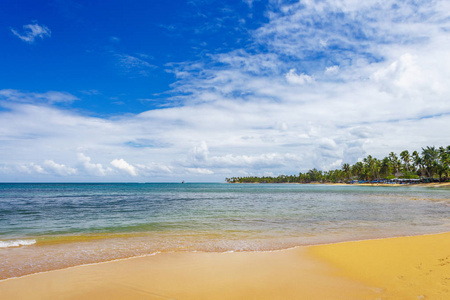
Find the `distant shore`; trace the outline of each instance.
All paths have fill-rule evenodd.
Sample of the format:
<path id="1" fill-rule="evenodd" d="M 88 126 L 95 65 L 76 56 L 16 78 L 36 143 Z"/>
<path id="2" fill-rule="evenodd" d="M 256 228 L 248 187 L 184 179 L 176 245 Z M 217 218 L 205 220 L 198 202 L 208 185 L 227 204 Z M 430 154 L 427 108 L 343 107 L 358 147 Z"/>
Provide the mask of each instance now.
<path id="1" fill-rule="evenodd" d="M 450 233 L 349 242 L 296 248 L 278 251 L 254 252 L 214 253 L 201 252 L 165 253 L 155 255 L 81 266 L 41 273 L 0 281 L 0 292 L 3 300 L 24 299 L 211 299 L 450 299 L 450 293 L 450 259 L 448 249 L 450 249 Z"/>
<path id="2" fill-rule="evenodd" d="M 427 183 L 407 184 L 387 184 L 379 183 L 381 184 L 373 183 L 356 183 L 352 184 L 340 183 L 325 183 L 323 184 L 338 185 L 349 186 L 353 185 L 358 186 L 369 186 L 396 187 L 446 187 L 450 187 L 450 182 L 440 182 L 442 183 L 436 182 L 432 182 L 434 183 Z"/>
<path id="3" fill-rule="evenodd" d="M 326 185 L 349 186 L 369 186 L 392 187 L 435 187 L 437 188 L 442 187 L 446 187 L 450 188 L 450 182 L 440 182 L 426 183 L 406 184 L 402 184 L 394 183 L 390 184 L 378 183 L 354 183 L 350 184 L 344 183 L 330 183 L 332 182 L 323 183 L 319 182 L 303 183 L 292 182 L 288 183 L 271 183 L 249 182 L 243 182 L 241 183 L 238 182 L 230 184 L 287 184 L 310 185 Z"/>

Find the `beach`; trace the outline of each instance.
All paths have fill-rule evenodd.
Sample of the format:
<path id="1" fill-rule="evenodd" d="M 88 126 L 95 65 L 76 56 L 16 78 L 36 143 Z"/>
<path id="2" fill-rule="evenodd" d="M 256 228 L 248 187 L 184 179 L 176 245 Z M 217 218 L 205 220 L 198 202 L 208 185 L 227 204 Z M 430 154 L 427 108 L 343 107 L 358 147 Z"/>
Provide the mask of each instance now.
<path id="1" fill-rule="evenodd" d="M 81 266 L 41 273 L 0 281 L 0 293 L 3 300 L 16 299 L 448 299 L 450 295 L 450 233 L 360 241 L 303 247 L 274 251 L 252 252 L 216 253 L 193 252 L 187 253 L 166 253 L 102 263 Z"/>
<path id="2" fill-rule="evenodd" d="M 381 184 L 373 183 L 358 183 L 355 185 L 366 186 L 371 186 L 390 187 L 388 186 L 395 187 L 417 187 L 438 188 L 450 188 L 450 182 L 434 182 L 432 183 L 427 183 L 407 184 L 401 184 L 397 183 L 393 184 L 389 184 L 379 183 Z M 342 183 L 336 183 L 339 184 L 344 184 Z"/>
<path id="3" fill-rule="evenodd" d="M 354 279 L 376 288 L 380 289 L 381 299 L 450 299 L 450 233 L 371 240 L 359 242 L 348 242 L 314 247 L 310 248 L 314 254 L 338 268 L 337 275 Z"/>
<path id="4" fill-rule="evenodd" d="M 0 270 L 0 299 L 7 299 L 446 299 L 448 295 L 448 266 L 450 231 L 450 195 L 447 189 L 416 186 L 392 187 L 320 185 L 302 185 L 158 184 L 2 184 L 0 196 Z"/>

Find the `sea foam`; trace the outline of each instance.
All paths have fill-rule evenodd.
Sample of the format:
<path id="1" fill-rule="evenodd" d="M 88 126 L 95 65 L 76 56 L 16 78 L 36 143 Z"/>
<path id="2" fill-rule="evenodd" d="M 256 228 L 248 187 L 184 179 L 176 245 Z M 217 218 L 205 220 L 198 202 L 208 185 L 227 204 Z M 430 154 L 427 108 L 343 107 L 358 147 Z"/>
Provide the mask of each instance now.
<path id="1" fill-rule="evenodd" d="M 15 247 L 25 246 L 32 245 L 36 243 L 36 240 L 32 239 L 28 240 L 14 240 L 4 241 L 0 241 L 0 248 L 4 248 Z"/>

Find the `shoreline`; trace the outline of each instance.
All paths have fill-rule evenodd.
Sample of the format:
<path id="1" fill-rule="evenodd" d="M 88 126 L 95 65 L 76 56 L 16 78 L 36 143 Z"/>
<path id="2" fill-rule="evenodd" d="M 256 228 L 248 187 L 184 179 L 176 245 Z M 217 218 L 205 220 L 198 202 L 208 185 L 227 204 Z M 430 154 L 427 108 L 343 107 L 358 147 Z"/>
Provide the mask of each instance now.
<path id="1" fill-rule="evenodd" d="M 320 241 L 310 242 L 298 244 L 285 245 L 285 247 L 276 247 L 269 249 L 265 249 L 225 250 L 221 251 L 211 250 L 192 249 L 186 250 L 157 250 L 153 252 L 145 253 L 137 255 L 124 256 L 111 259 L 94 261 L 60 267 L 56 267 L 51 269 L 46 269 L 11 277 L 1 278 L 0 276 L 0 282 L 12 279 L 19 279 L 25 277 L 51 272 L 99 264 L 109 263 L 137 258 L 150 257 L 157 255 L 174 254 L 184 254 L 195 253 L 216 254 L 241 253 L 271 253 L 295 249 L 341 244 L 356 242 L 376 241 L 379 240 L 399 238 L 421 236 L 426 236 L 450 233 L 450 231 L 433 231 L 435 232 L 416 233 L 404 234 L 406 233 L 376 235 L 367 237 L 351 237 L 347 236 L 346 238 L 327 241 L 322 240 Z M 43 247 L 41 246 L 31 245 L 29 246 L 22 246 L 25 247 Z M 11 247 L 14 249 L 20 247 Z M 64 243 L 62 245 L 69 245 Z"/>
<path id="2" fill-rule="evenodd" d="M 254 184 L 269 185 L 273 184 L 302 185 L 325 185 L 348 186 L 372 186 L 377 187 L 375 186 L 384 187 L 426 187 L 441 188 L 439 187 L 446 188 L 450 188 L 450 182 L 439 182 L 427 183 L 407 184 L 397 184 L 399 183 L 392 184 L 388 184 L 366 183 L 354 183 L 350 184 L 344 183 L 331 183 L 333 182 L 325 183 L 316 182 L 304 183 L 295 182 L 277 183 L 269 183 L 249 182 L 245 182 L 239 183 L 238 181 L 234 183 L 227 183 L 230 184 Z"/>
<path id="3" fill-rule="evenodd" d="M 255 212 L 243 213 L 230 219 L 231 211 L 238 211 L 232 201 L 240 197 L 240 193 L 225 201 L 214 201 L 212 208 L 203 215 L 202 204 L 211 204 L 210 200 L 197 202 L 179 202 L 180 206 L 192 209 L 180 223 L 166 223 L 177 219 L 170 218 L 162 222 L 143 222 L 143 226 L 114 227 L 110 232 L 89 232 L 75 231 L 56 235 L 30 235 L 0 240 L 0 279 L 5 279 L 54 270 L 59 270 L 75 266 L 112 261 L 156 253 L 203 251 L 208 252 L 243 252 L 280 250 L 299 246 L 314 245 L 434 233 L 450 231 L 448 216 L 450 212 L 448 189 L 406 188 L 396 190 L 387 188 L 335 187 L 328 185 L 317 187 L 285 186 L 278 184 L 278 188 L 274 187 L 274 196 L 264 198 L 260 192 L 266 190 L 263 185 L 256 189 L 263 201 L 255 207 Z M 239 187 L 221 185 L 217 190 L 221 193 L 215 199 L 219 199 L 230 190 L 242 191 Z M 187 222 L 192 215 L 195 211 L 195 219 L 207 225 L 199 225 Z M 255 205 L 250 197 L 245 206 L 240 203 L 239 211 L 246 211 L 247 204 Z M 78 229 L 78 220 L 73 220 L 73 228 Z M 268 207 L 273 208 L 268 216 L 264 210 Z M 329 197 L 328 191 L 341 193 Z M 170 201 L 170 209 L 177 208 Z M 317 194 L 317 190 L 327 192 Z M 216 184 L 211 190 L 216 191 Z M 285 189 L 290 194 L 284 194 Z M 327 196 L 321 199 L 322 194 Z M 271 217 L 266 220 L 264 216 Z M 271 186 L 266 186 L 271 191 Z"/>
<path id="4" fill-rule="evenodd" d="M 200 299 L 230 299 L 248 296 L 252 299 L 276 299 L 274 292 L 281 293 L 286 297 L 301 294 L 305 296 L 314 295 L 317 289 L 326 289 L 320 299 L 344 299 L 355 296 L 359 299 L 374 299 L 382 296 L 388 299 L 404 299 L 402 295 L 408 296 L 417 293 L 417 289 L 408 288 L 408 284 L 404 285 L 397 277 L 401 276 L 414 281 L 414 287 L 427 276 L 438 276 L 441 269 L 450 274 L 450 232 L 443 233 L 375 239 L 296 247 L 281 250 L 230 252 L 168 252 L 87 264 L 0 280 L 0 293 L 7 295 L 6 299 L 13 299 L 22 294 L 27 299 L 57 298 L 63 295 L 66 299 L 76 298 L 81 295 L 75 291 L 80 288 L 80 278 L 90 277 L 91 281 L 83 281 L 82 295 L 88 299 L 108 295 L 114 299 L 115 295 L 125 296 L 130 299 L 139 299 L 138 295 L 127 289 L 123 290 L 107 282 L 121 283 L 123 279 L 130 285 L 130 281 L 122 276 L 122 272 L 139 282 L 139 289 L 155 299 L 167 298 Z M 425 290 L 430 295 L 436 290 L 440 292 L 450 289 L 450 280 L 445 277 L 426 281 L 428 285 L 436 281 L 439 286 L 420 286 L 421 291 Z M 403 259 L 406 250 L 408 260 L 415 260 L 427 257 L 427 263 L 418 268 L 417 262 L 406 261 L 397 269 L 390 268 L 385 263 Z M 209 290 L 204 285 L 193 288 L 181 283 L 182 288 L 174 288 L 180 282 L 175 278 L 195 284 L 206 281 L 215 288 Z M 230 288 L 229 284 L 240 286 L 225 298 L 216 294 L 221 288 Z M 155 276 L 162 276 L 158 286 L 142 279 Z M 252 289 L 247 289 L 247 284 L 257 285 L 271 297 Z M 28 289 L 19 292 L 20 287 L 33 285 L 39 290 L 32 292 Z M 60 282 L 51 289 L 40 288 L 53 282 Z M 411 269 L 415 272 L 402 275 L 394 273 Z M 327 298 L 338 291 L 343 298 Z M 205 276 L 205 271 L 214 273 L 221 281 L 214 277 Z M 383 278 L 393 278 L 396 283 L 386 282 Z M 265 274 L 260 282 L 256 280 L 261 272 Z M 273 277 L 272 273 L 282 276 L 283 281 Z M 420 273 L 427 268 L 435 273 Z M 375 275 L 381 273 L 382 276 L 369 276 L 372 270 Z M 107 270 L 122 270 L 118 274 Z M 245 275 L 237 275 L 236 271 L 242 271 Z M 235 282 L 235 275 L 243 281 Z M 165 287 L 154 293 L 154 288 Z M 285 290 L 278 290 L 281 285 L 285 286 Z M 250 263 L 256 270 L 248 269 Z M 311 283 L 311 278 L 320 283 Z M 408 263 L 417 265 L 409 268 Z M 426 247 L 434 243 L 435 247 Z M 301 273 L 292 274 L 296 270 Z M 172 259 L 178 263 L 172 264 Z M 199 268 L 204 272 L 197 272 Z M 314 289 L 307 288 L 312 285 Z"/>
<path id="5" fill-rule="evenodd" d="M 443 188 L 450 187 L 450 182 L 440 182 L 442 183 L 436 182 L 432 182 L 434 183 L 428 183 L 408 184 L 386 184 L 366 183 L 357 183 L 353 184 L 339 183 L 331 184 L 334 185 L 345 185 L 366 186 L 380 186 L 387 187 L 391 186 L 396 187 L 434 187 L 438 188 L 443 187 Z"/>

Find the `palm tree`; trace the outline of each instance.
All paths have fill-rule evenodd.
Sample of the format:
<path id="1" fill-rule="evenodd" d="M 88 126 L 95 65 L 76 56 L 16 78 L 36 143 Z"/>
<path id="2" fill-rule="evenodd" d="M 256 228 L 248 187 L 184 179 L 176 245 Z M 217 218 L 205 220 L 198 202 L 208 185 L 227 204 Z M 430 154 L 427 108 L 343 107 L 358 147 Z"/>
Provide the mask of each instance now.
<path id="1" fill-rule="evenodd" d="M 345 175 L 345 178 L 348 180 L 350 180 L 351 174 L 351 169 L 349 164 L 348 163 L 344 163 L 346 164 L 343 164 L 342 169 Z"/>
<path id="2" fill-rule="evenodd" d="M 364 179 L 363 176 L 363 172 L 364 166 L 362 162 L 358 162 L 353 165 L 352 168 L 352 173 L 357 176 L 358 179 Z"/>
<path id="3" fill-rule="evenodd" d="M 403 161 L 404 165 L 403 164 L 404 170 L 404 175 L 408 176 L 410 173 L 410 155 L 408 151 L 409 150 L 405 150 L 400 153 L 400 156 Z"/>
<path id="4" fill-rule="evenodd" d="M 437 149 L 434 146 L 432 147 L 427 146 L 426 149 L 422 148 L 422 159 L 423 163 L 426 168 L 426 170 L 428 177 L 433 178 L 434 174 L 437 172 L 438 166 L 438 161 L 437 161 L 439 153 Z"/>
<path id="5" fill-rule="evenodd" d="M 380 178 L 381 162 L 379 159 L 375 158 L 374 157 L 372 168 L 374 174 L 376 179 L 379 180 Z"/>
<path id="6" fill-rule="evenodd" d="M 396 176 L 398 175 L 400 163 L 398 158 L 396 154 L 393 152 L 392 151 L 389 155 L 389 159 L 393 170 L 393 175 Z"/>
<path id="7" fill-rule="evenodd" d="M 383 178 L 384 178 L 388 177 L 391 173 L 392 168 L 391 167 L 390 161 L 388 157 L 385 157 L 381 162 L 380 169 L 380 173 Z"/>
<path id="8" fill-rule="evenodd" d="M 363 160 L 364 163 L 367 170 L 367 177 L 368 177 L 373 180 L 378 179 L 379 179 L 379 174 L 381 167 L 381 163 L 378 159 L 374 158 L 370 155 L 364 159 Z"/>
<path id="9" fill-rule="evenodd" d="M 265 176 L 260 177 L 256 176 L 237 177 L 225 178 L 226 182 L 235 183 L 257 182 L 264 183 L 301 182 L 305 183 L 313 181 L 326 182 L 334 182 L 356 178 L 361 180 L 378 179 L 381 177 L 397 176 L 402 172 L 407 177 L 413 174 L 422 176 L 426 175 L 432 178 L 435 174 L 439 175 L 439 180 L 449 180 L 450 174 L 450 145 L 446 147 L 430 147 L 422 148 L 421 156 L 416 150 L 411 155 L 406 149 L 400 153 L 401 162 L 393 151 L 386 157 L 381 160 L 374 158 L 370 155 L 351 166 L 347 163 L 343 164 L 342 169 L 331 170 L 324 172 L 315 168 L 305 173 L 299 173 L 298 176 L 294 175 L 278 175 L 277 177 Z"/>
<path id="10" fill-rule="evenodd" d="M 414 166 L 416 170 L 417 175 L 423 176 L 422 160 L 420 156 L 417 151 L 414 151 L 412 154 L 412 155 Z"/>
<path id="11" fill-rule="evenodd" d="M 445 181 L 447 181 L 449 173 L 450 173 L 450 146 L 446 147 L 448 148 L 440 147 L 439 150 L 439 161 L 440 161 L 438 173 L 439 173 L 440 181 L 441 181 L 443 174 L 445 177 Z"/>
<path id="12" fill-rule="evenodd" d="M 311 181 L 322 181 L 322 177 L 323 177 L 322 171 L 320 171 L 315 168 L 313 169 L 308 171 L 308 175 L 309 175 Z"/>

